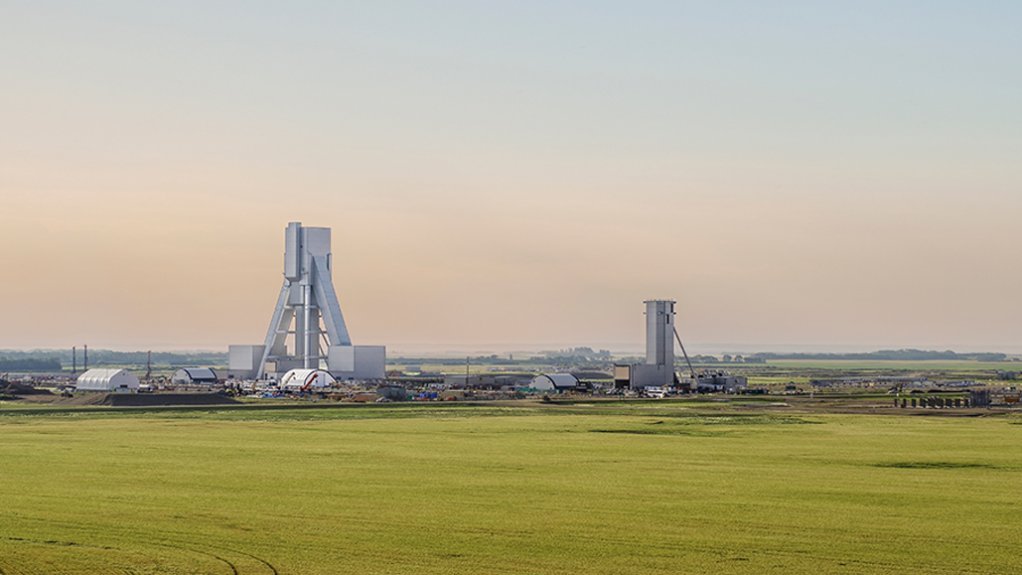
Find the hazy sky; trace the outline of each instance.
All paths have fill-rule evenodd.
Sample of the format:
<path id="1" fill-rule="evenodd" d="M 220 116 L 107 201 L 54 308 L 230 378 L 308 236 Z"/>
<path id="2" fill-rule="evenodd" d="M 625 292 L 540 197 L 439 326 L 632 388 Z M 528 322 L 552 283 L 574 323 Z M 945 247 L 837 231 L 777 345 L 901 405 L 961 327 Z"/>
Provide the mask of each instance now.
<path id="1" fill-rule="evenodd" d="M 355 343 L 385 343 L 395 351 L 467 348 L 520 349 L 570 345 L 641 346 L 643 298 L 676 297 L 680 324 L 692 348 L 798 346 L 994 348 L 1022 352 L 1022 73 L 1022 2 L 591 2 L 417 2 L 47 2 L 0 1 L 0 347 L 224 348 L 229 343 L 261 343 L 282 277 L 283 228 L 289 220 L 334 228 L 335 283 Z"/>

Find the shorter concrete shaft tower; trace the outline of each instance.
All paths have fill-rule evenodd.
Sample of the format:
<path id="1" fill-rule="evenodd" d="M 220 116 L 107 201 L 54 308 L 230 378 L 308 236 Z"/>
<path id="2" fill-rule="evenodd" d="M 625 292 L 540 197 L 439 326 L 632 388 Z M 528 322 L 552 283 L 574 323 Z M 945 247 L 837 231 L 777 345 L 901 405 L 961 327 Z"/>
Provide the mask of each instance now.
<path id="1" fill-rule="evenodd" d="M 646 306 L 646 365 L 666 366 L 673 373 L 674 359 L 674 306 L 676 302 L 672 300 L 648 300 L 644 302 Z"/>
<path id="2" fill-rule="evenodd" d="M 635 389 L 652 388 L 666 388 L 674 385 L 676 381 L 674 368 L 675 300 L 648 300 L 644 302 L 646 309 L 646 355 L 643 363 L 633 364 L 615 364 L 614 369 L 615 386 Z"/>

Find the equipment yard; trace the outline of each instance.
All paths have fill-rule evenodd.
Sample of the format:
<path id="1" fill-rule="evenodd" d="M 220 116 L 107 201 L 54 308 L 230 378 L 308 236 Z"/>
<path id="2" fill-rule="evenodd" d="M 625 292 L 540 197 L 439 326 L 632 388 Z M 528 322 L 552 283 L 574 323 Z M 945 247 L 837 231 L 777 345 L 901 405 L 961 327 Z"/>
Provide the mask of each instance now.
<path id="1" fill-rule="evenodd" d="M 857 399 L 842 413 L 839 399 L 824 406 L 805 398 L 775 399 L 471 403 L 348 406 L 299 404 L 142 408 L 34 408 L 5 404 L 0 413 L 0 574 L 132 574 L 532 573 L 543 574 L 592 573 L 1009 573 L 1022 571 L 1018 486 L 1022 484 L 1022 417 L 994 410 L 901 410 L 879 398 L 870 406 Z"/>

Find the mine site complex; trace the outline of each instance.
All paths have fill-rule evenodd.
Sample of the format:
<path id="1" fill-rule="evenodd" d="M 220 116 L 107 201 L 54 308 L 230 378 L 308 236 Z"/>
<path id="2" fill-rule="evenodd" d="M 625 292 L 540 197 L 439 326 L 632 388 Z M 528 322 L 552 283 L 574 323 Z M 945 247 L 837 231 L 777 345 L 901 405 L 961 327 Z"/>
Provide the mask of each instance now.
<path id="1" fill-rule="evenodd" d="M 42 405 L 160 406 L 234 404 L 272 400 L 340 403 L 581 399 L 661 399 L 686 396 L 712 398 L 776 396 L 805 405 L 841 405 L 857 409 L 915 410 L 1012 409 L 1021 406 L 1017 380 L 1022 369 L 1020 358 L 996 353 L 966 354 L 904 350 L 859 354 L 778 354 L 762 353 L 689 357 L 680 333 L 674 299 L 656 299 L 636 303 L 636 318 L 645 322 L 645 355 L 636 357 L 583 347 L 507 357 L 387 357 L 386 345 L 359 343 L 349 332 L 333 282 L 334 265 L 330 229 L 289 222 L 284 233 L 283 282 L 262 343 L 231 345 L 227 352 L 195 353 L 205 362 L 188 363 L 188 354 L 161 353 L 164 362 L 154 362 L 152 352 L 115 352 L 94 350 L 91 366 L 87 344 L 60 353 L 40 352 L 28 360 L 8 359 L 0 392 L 5 400 Z M 941 361 L 960 362 L 946 370 Z"/>
<path id="2" fill-rule="evenodd" d="M 0 2 L 0 54 L 5 57 L 0 117 L 0 541 L 0 575 L 1009 575 L 1022 573 L 1022 303 L 1022 225 L 1022 74 L 1022 2 L 235 2 L 85 2 Z"/>
<path id="3" fill-rule="evenodd" d="M 347 326 L 332 278 L 345 267 L 331 255 L 331 229 L 290 222 L 285 229 L 282 279 L 274 308 L 251 310 L 268 318 L 265 335 L 220 351 L 186 352 L 113 351 L 73 345 L 72 350 L 0 353 L 0 474 L 9 488 L 0 495 L 0 575 L 126 573 L 257 575 L 360 573 L 805 573 L 1014 573 L 1018 568 L 1017 480 L 1022 466 L 1015 444 L 1022 426 L 1018 381 L 1020 359 L 1006 354 L 911 350 L 848 354 L 764 353 L 688 354 L 683 319 L 673 298 L 634 301 L 636 323 L 645 326 L 644 355 L 580 346 L 538 353 L 405 357 L 389 356 L 384 342 L 364 342 Z M 266 278 L 267 300 L 279 280 Z"/>

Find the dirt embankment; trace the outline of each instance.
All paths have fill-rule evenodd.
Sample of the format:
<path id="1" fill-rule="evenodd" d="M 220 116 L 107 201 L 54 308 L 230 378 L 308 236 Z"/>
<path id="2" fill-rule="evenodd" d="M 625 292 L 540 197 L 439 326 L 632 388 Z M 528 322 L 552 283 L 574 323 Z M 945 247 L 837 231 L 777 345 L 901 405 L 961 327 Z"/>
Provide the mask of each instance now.
<path id="1" fill-rule="evenodd" d="M 53 395 L 49 389 L 37 388 L 28 384 L 11 382 L 11 383 L 0 382 L 0 394 L 17 398 L 17 396 L 40 395 L 48 396 Z"/>
<path id="2" fill-rule="evenodd" d="M 0 387 L 0 397 L 12 400 L 19 400 L 27 403 L 60 406 L 102 406 L 125 407 L 176 406 L 211 405 L 228 405 L 241 403 L 225 393 L 149 393 L 141 394 L 86 392 L 75 392 L 71 397 L 59 395 L 48 390 L 37 389 L 31 392 L 27 392 L 21 388 L 13 389 Z"/>
<path id="3" fill-rule="evenodd" d="M 223 393 L 151 393 L 147 394 L 105 394 L 105 398 L 96 405 L 105 405 L 118 407 L 180 406 L 185 405 L 226 405 L 240 403 L 233 398 Z"/>

